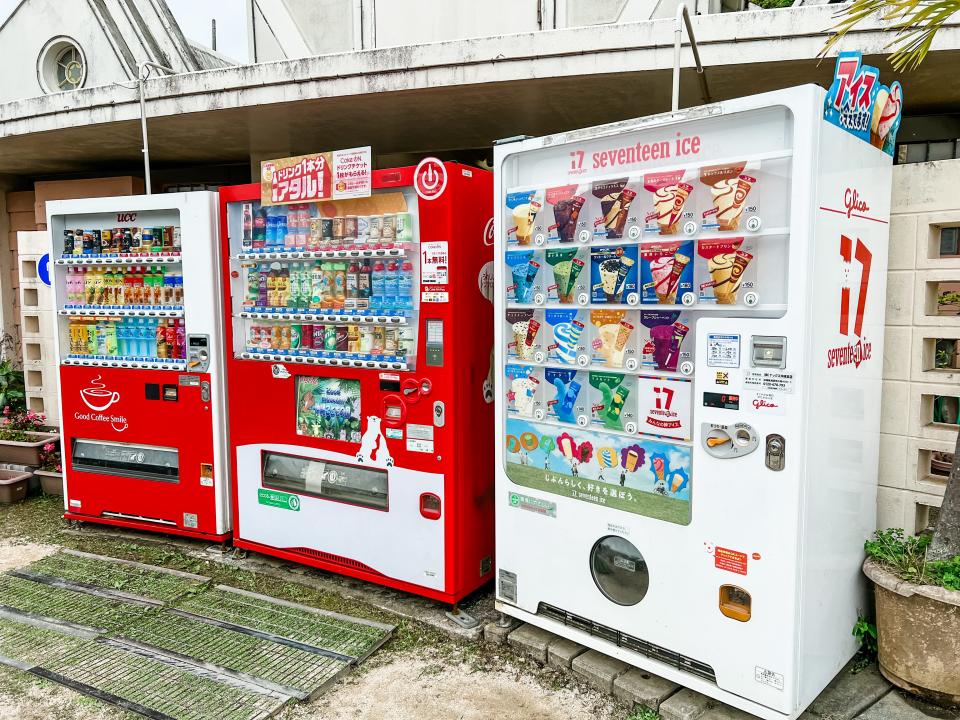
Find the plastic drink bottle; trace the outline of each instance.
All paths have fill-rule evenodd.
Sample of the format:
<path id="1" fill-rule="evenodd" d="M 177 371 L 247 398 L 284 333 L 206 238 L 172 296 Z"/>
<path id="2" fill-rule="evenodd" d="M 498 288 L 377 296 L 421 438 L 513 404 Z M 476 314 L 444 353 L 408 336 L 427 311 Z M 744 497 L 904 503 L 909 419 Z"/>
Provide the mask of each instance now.
<path id="1" fill-rule="evenodd" d="M 384 278 L 384 307 L 396 307 L 398 302 L 399 286 L 399 265 L 394 261 L 390 261 L 386 266 Z"/>
<path id="2" fill-rule="evenodd" d="M 165 321 L 161 319 L 157 321 L 155 334 L 156 350 L 156 357 L 161 358 L 167 358 L 166 325 Z"/>
<path id="3" fill-rule="evenodd" d="M 186 356 L 186 350 L 185 329 L 184 320 L 178 319 L 176 322 L 176 353 L 175 357 L 179 359 L 184 359 Z"/>
<path id="4" fill-rule="evenodd" d="M 170 320 L 165 323 L 165 336 L 164 341 L 168 358 L 176 358 L 177 341 L 176 326 L 176 320 Z"/>
<path id="5" fill-rule="evenodd" d="M 412 263 L 404 260 L 398 272 L 398 279 L 397 302 L 398 307 L 407 308 L 412 307 L 413 303 L 412 299 L 413 271 Z"/>
<path id="6" fill-rule="evenodd" d="M 351 309 L 356 309 L 358 305 L 359 287 L 359 267 L 358 262 L 354 261 L 349 264 L 346 273 L 345 307 Z"/>
<path id="7" fill-rule="evenodd" d="M 379 308 L 383 307 L 385 290 L 385 278 L 384 276 L 385 268 L 383 263 L 379 261 L 374 264 L 371 276 L 371 289 L 370 308 Z"/>

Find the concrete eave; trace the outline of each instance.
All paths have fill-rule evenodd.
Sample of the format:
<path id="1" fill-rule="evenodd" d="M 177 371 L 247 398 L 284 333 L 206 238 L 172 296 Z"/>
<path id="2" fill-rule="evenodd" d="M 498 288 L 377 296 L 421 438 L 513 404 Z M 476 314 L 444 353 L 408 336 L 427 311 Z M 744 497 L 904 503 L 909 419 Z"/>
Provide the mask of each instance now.
<path id="1" fill-rule="evenodd" d="M 436 148 L 482 146 L 496 138 L 522 132 L 538 134 L 668 110 L 669 76 L 672 65 L 673 19 L 577 28 L 382 49 L 204 71 L 149 80 L 146 90 L 151 127 L 172 128 L 190 115 L 212 113 L 236 130 L 236 137 L 223 139 L 222 154 L 204 160 L 243 159 L 243 152 L 274 131 L 291 103 L 307 103 L 303 110 L 320 112 L 328 124 L 331 111 L 341 120 L 328 128 L 352 127 L 371 112 L 380 120 L 393 108 L 408 114 L 421 109 L 437 118 L 439 129 L 450 124 L 450 108 L 458 107 L 473 115 L 507 112 L 515 122 L 478 121 L 474 132 L 464 127 L 465 138 L 441 140 L 443 134 L 430 136 Z M 829 82 L 833 61 L 816 58 L 835 22 L 835 4 L 787 9 L 700 16 L 693 20 L 712 100 L 742 96 L 808 82 Z M 17 156 L 28 149 L 7 144 L 16 137 L 140 120 L 136 90 L 106 86 L 0 104 L 0 172 L 22 172 Z M 926 112 L 960 104 L 960 85 L 941 81 L 960 60 L 960 21 L 960 17 L 942 27 L 922 71 L 903 77 L 908 112 Z M 883 59 L 891 35 L 872 19 L 847 36 L 842 48 L 857 48 L 882 68 L 888 82 L 893 76 Z M 406 129 L 402 118 L 391 118 L 396 127 L 381 139 L 386 151 L 418 150 L 426 138 L 400 142 L 400 135 L 416 138 L 419 125 Z M 703 103 L 695 72 L 684 72 L 680 100 L 685 107 Z M 300 145 L 298 129 L 281 128 L 292 146 Z M 211 117 L 198 122 L 200 133 L 212 133 Z M 39 163 L 47 171 L 69 168 L 68 163 Z M 682 58 L 685 69 L 693 66 L 692 53 L 685 47 Z M 407 96 L 405 103 L 384 103 L 387 97 Z M 6 149 L 13 153 L 8 164 L 1 161 Z M 127 128 L 120 132 L 125 142 L 132 136 Z M 157 149 L 158 161 L 164 160 L 162 143 Z"/>

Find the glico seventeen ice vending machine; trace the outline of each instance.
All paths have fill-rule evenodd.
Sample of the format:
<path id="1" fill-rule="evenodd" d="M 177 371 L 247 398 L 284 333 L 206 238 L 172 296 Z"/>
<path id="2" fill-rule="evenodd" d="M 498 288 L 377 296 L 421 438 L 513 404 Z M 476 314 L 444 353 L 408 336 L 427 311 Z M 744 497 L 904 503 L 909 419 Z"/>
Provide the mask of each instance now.
<path id="1" fill-rule="evenodd" d="M 419 166 L 373 172 L 371 197 L 306 204 L 261 206 L 260 184 L 221 189 L 226 305 L 233 318 L 227 326 L 231 450 L 235 458 L 234 545 L 453 603 L 492 578 L 493 534 L 492 256 L 492 174 L 475 168 L 429 160 Z"/>
<path id="2" fill-rule="evenodd" d="M 66 518 L 217 540 L 229 538 L 230 524 L 229 474 L 226 452 L 218 254 L 217 249 L 217 194 L 195 192 L 157 195 L 61 201 L 47 203 L 56 309 Z"/>
<path id="3" fill-rule="evenodd" d="M 500 146 L 496 150 L 497 254 L 497 604 L 502 611 L 765 718 L 796 717 L 857 650 L 850 631 L 866 598 L 859 570 L 864 541 L 874 529 L 891 165 L 891 156 L 824 119 L 824 90 L 805 86 L 715 105 Z M 898 85 L 875 102 L 900 96 Z"/>

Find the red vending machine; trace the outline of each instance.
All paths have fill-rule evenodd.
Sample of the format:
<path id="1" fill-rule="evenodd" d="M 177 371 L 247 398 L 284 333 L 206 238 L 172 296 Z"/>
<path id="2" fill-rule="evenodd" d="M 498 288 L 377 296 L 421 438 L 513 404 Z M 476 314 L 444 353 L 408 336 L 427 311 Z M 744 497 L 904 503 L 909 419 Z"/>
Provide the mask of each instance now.
<path id="1" fill-rule="evenodd" d="M 492 244 L 492 175 L 479 169 L 430 159 L 415 167 L 374 171 L 370 197 L 284 205 L 261 204 L 261 184 L 221 188 L 225 292 L 231 454 L 234 464 L 234 545 L 454 604 L 493 576 Z"/>
<path id="2" fill-rule="evenodd" d="M 229 538 L 231 521 L 223 383 L 222 322 L 216 193 L 194 192 L 51 202 L 47 205 L 57 326 L 56 347 L 59 366 L 65 506 L 67 518 L 221 541 Z"/>

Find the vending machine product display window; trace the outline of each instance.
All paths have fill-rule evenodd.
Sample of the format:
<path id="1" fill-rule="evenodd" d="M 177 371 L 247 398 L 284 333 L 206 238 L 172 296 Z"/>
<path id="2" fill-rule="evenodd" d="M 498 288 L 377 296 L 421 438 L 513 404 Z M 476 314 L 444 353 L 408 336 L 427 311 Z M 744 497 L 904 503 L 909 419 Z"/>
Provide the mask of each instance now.
<path id="1" fill-rule="evenodd" d="M 500 610 L 768 719 L 797 717 L 857 650 L 848 630 L 865 602 L 860 566 L 863 542 L 874 529 L 876 483 L 892 145 L 851 134 L 852 104 L 838 120 L 833 94 L 808 86 L 652 117 L 496 146 L 497 606 Z M 885 89 L 870 102 L 898 104 L 899 90 Z"/>
<path id="2" fill-rule="evenodd" d="M 454 604 L 492 578 L 493 552 L 493 323 L 493 245 L 492 174 L 481 169 L 426 158 L 419 166 L 373 171 L 370 197 L 275 205 L 259 184 L 220 189 L 228 356 L 231 455 L 235 460 L 235 545 Z"/>
<path id="3" fill-rule="evenodd" d="M 231 519 L 226 434 L 219 255 L 214 250 L 218 229 L 216 193 L 199 192 L 50 202 L 47 206 L 51 243 L 51 278 L 55 299 L 62 427 L 64 442 L 65 508 L 67 518 L 223 541 L 230 535 Z"/>

